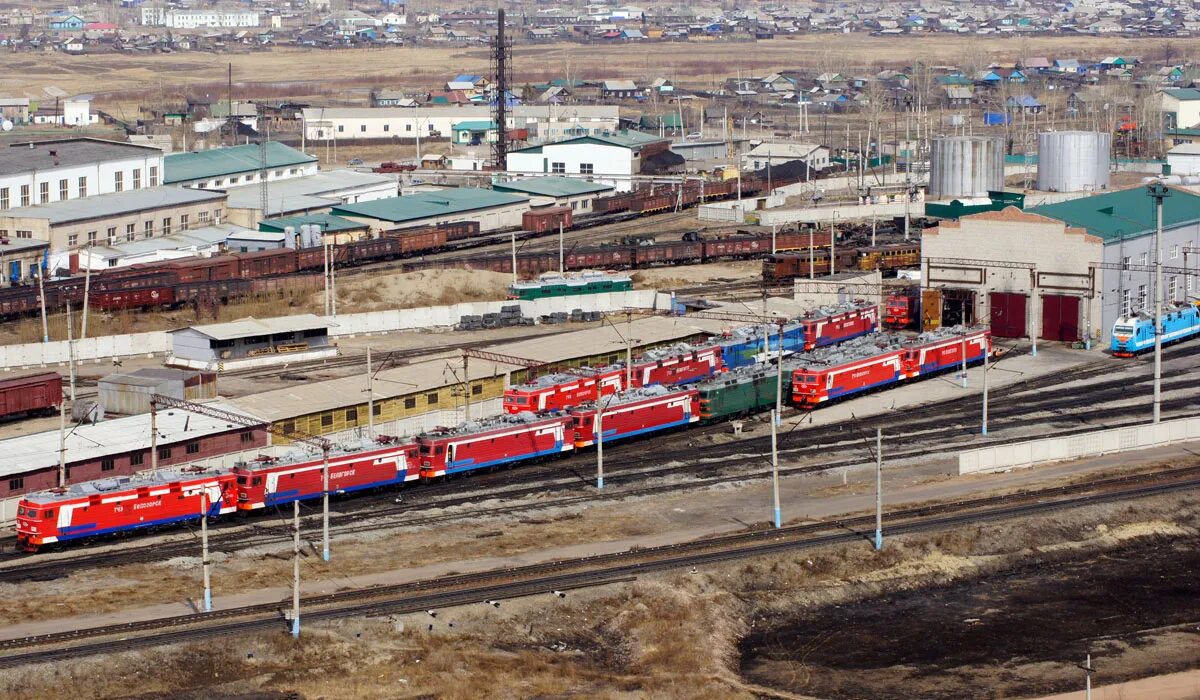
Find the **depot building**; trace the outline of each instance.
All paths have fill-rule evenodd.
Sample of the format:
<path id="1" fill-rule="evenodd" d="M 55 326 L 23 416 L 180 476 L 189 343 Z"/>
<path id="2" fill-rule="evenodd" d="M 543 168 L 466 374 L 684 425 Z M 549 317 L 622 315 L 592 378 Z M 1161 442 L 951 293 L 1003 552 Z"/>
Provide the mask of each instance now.
<path id="1" fill-rule="evenodd" d="M 1145 185 L 1023 210 L 1013 207 L 942 222 L 922 233 L 922 321 L 925 328 L 962 323 L 989 323 L 997 337 L 1108 343 L 1114 323 L 1120 317 L 1153 310 L 1155 203 Z M 1189 267 L 1188 252 L 1200 245 L 1200 196 L 1181 188 L 1170 188 L 1163 207 L 1164 228 L 1161 245 L 1165 301 L 1183 301 L 1200 291 L 1195 274 L 1195 255 Z"/>

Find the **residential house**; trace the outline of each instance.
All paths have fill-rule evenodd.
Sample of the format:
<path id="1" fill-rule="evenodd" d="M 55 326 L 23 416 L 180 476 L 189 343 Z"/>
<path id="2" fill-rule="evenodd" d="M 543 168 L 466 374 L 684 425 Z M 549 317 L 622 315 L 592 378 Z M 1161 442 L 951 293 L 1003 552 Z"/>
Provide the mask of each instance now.
<path id="1" fill-rule="evenodd" d="M 638 95 L 640 91 L 634 81 L 630 80 L 604 80 L 601 87 L 601 96 L 607 98 L 625 99 L 632 98 Z"/>
<path id="2" fill-rule="evenodd" d="M 944 99 L 946 107 L 955 108 L 962 108 L 967 107 L 972 103 L 974 96 L 972 88 L 968 86 L 950 86 L 944 88 Z"/>
<path id="3" fill-rule="evenodd" d="M 1006 106 L 1009 112 L 1022 112 L 1026 114 L 1037 114 L 1042 112 L 1043 104 L 1031 95 L 1019 95 L 1017 96 L 1011 96 L 1007 99 Z"/>
<path id="4" fill-rule="evenodd" d="M 59 15 L 50 20 L 48 26 L 51 31 L 82 31 L 85 27 L 87 23 L 83 18 L 73 14 Z"/>

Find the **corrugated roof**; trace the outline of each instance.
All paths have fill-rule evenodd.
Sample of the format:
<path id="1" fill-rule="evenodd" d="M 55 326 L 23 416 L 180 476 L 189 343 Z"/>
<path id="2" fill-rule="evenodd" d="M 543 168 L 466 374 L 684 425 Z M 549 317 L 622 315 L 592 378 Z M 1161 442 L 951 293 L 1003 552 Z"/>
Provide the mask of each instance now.
<path id="1" fill-rule="evenodd" d="M 328 328 L 334 325 L 323 318 L 312 314 L 279 317 L 264 319 L 247 318 L 224 323 L 194 326 L 170 331 L 171 334 L 190 330 L 214 339 L 221 340 L 241 338 L 251 336 L 300 331 L 312 329 Z"/>
<path id="2" fill-rule="evenodd" d="M 456 131 L 484 131 L 497 129 L 496 122 L 488 120 L 474 120 L 459 122 L 453 125 L 452 129 Z"/>
<path id="3" fill-rule="evenodd" d="M 1155 201 L 1147 193 L 1147 188 L 1139 186 L 1133 188 L 1031 208 L 1030 212 L 1058 220 L 1073 226 L 1084 228 L 1091 234 L 1101 237 L 1106 242 L 1143 235 L 1154 231 L 1156 227 Z M 1185 224 L 1200 221 L 1200 197 L 1178 188 L 1170 188 L 1170 195 L 1164 199 L 1163 212 L 1164 230 Z"/>
<path id="4" fill-rule="evenodd" d="M 6 210 L 4 216 L 46 219 L 53 225 L 77 221 L 106 218 L 133 212 L 179 206 L 206 201 L 223 202 L 226 198 L 225 193 L 165 186 L 126 191 Z"/>
<path id="5" fill-rule="evenodd" d="M 365 217 L 392 222 L 408 221 L 523 203 L 528 198 L 489 190 L 473 188 L 461 188 L 418 193 L 404 196 L 337 206 L 330 212 L 336 215 Z"/>
<path id="6" fill-rule="evenodd" d="M 68 464 L 146 449 L 150 446 L 150 417 L 148 413 L 100 422 L 96 424 L 82 424 L 68 431 L 66 439 L 66 460 Z M 0 478 L 58 466 L 60 438 L 58 429 L 0 441 Z M 157 428 L 160 434 L 159 445 L 170 444 L 242 428 L 238 425 L 178 409 L 158 411 Z M 222 401 L 206 404 L 214 408 L 241 414 L 255 421 L 263 419 Z"/>
<path id="7" fill-rule="evenodd" d="M 33 171 L 45 171 L 57 168 L 67 168 L 125 159 L 150 158 L 156 160 L 162 154 L 157 148 L 91 138 L 78 138 L 35 142 L 16 143 L 7 148 L 0 148 L 0 176 Z"/>
<path id="8" fill-rule="evenodd" d="M 248 144 L 239 146 L 211 149 L 205 151 L 171 154 L 164 158 L 164 183 L 169 184 L 263 169 L 259 144 Z M 296 149 L 278 142 L 267 142 L 266 168 L 276 168 L 317 162 L 317 157 L 307 155 Z"/>
<path id="9" fill-rule="evenodd" d="M 344 169 L 270 182 L 268 201 L 267 216 L 275 216 L 309 210 L 331 207 L 342 203 L 344 192 L 358 188 L 389 184 L 391 193 L 396 193 L 396 180 L 388 175 L 358 172 Z M 258 210 L 261 205 L 260 183 L 227 188 L 229 209 L 251 209 Z"/>
<path id="10" fill-rule="evenodd" d="M 97 246 L 90 248 L 90 254 L 104 258 L 125 257 L 164 250 L 180 250 L 206 248 L 222 242 L 230 236 L 250 230 L 234 224 L 222 223 L 222 224 L 197 228 L 167 236 L 137 240 L 115 244 L 111 246 Z"/>
<path id="11" fill-rule="evenodd" d="M 1167 95 L 1173 97 L 1181 101 L 1187 101 L 1200 100 L 1200 89 L 1192 88 L 1180 88 L 1176 89 L 1171 89 L 1162 91 Z"/>
<path id="12" fill-rule="evenodd" d="M 366 224 L 356 222 L 330 214 L 314 214 L 310 215 L 298 216 L 262 221 L 258 222 L 259 230 L 284 231 L 288 226 L 292 226 L 298 231 L 301 225 L 320 225 L 323 232 L 334 233 L 344 231 L 368 228 Z"/>
<path id="13" fill-rule="evenodd" d="M 557 197 L 579 195 L 612 190 L 613 186 L 573 178 L 546 176 L 514 180 L 500 183 L 493 183 L 493 190 L 519 192 L 534 195 Z"/>

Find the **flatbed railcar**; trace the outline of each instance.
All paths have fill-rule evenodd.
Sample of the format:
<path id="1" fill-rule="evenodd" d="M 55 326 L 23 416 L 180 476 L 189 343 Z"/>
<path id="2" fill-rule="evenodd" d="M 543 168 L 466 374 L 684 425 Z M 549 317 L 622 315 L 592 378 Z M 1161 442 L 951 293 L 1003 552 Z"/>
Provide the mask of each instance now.
<path id="1" fill-rule="evenodd" d="M 1139 314 L 1119 318 L 1114 324 L 1111 335 L 1110 350 L 1115 357 L 1132 357 L 1140 353 L 1153 349 L 1155 342 L 1155 331 L 1152 314 Z M 1163 344 L 1185 341 L 1200 336 L 1200 300 L 1195 300 L 1190 303 L 1174 303 L 1165 308 L 1161 318 Z"/>

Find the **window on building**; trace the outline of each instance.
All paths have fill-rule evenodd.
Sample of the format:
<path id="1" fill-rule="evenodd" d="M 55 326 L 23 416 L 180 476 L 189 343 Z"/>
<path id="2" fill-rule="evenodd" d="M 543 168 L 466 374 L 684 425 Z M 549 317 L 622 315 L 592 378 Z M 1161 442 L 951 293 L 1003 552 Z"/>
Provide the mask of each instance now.
<path id="1" fill-rule="evenodd" d="M 20 185 L 20 206 L 25 207 L 30 205 L 30 185 Z"/>
<path id="2" fill-rule="evenodd" d="M 239 435 L 240 442 L 244 444 L 253 442 L 253 431 L 244 431 Z"/>
<path id="3" fill-rule="evenodd" d="M 360 125 L 360 133 L 364 133 L 367 131 L 367 127 L 365 124 L 361 124 L 363 125 Z"/>
<path id="4" fill-rule="evenodd" d="M 427 125 L 427 131 L 432 134 L 435 130 L 434 124 L 430 123 L 428 124 Z"/>
<path id="5" fill-rule="evenodd" d="M 1148 265 L 1148 252 L 1143 252 L 1140 256 L 1140 265 Z"/>
<path id="6" fill-rule="evenodd" d="M 1178 299 L 1178 276 L 1172 276 L 1168 279 L 1167 290 L 1167 296 L 1168 300 L 1177 301 Z"/>
<path id="7" fill-rule="evenodd" d="M 383 126 L 383 130 L 385 133 L 390 132 L 390 124 L 384 124 Z"/>
<path id="8" fill-rule="evenodd" d="M 84 177 L 79 177 L 77 185 L 78 187 L 78 196 L 81 198 L 86 197 L 88 189 L 87 186 L 87 179 L 84 175 Z"/>
<path id="9" fill-rule="evenodd" d="M 561 162 L 553 162 L 551 165 L 551 173 L 561 174 L 565 173 L 565 163 Z"/>
<path id="10" fill-rule="evenodd" d="M 316 133 L 316 137 L 319 139 L 324 138 L 324 133 L 323 129 L 317 129 Z"/>
<path id="11" fill-rule="evenodd" d="M 144 453 L 140 452 L 135 452 L 130 454 L 130 462 L 131 466 L 139 466 L 143 464 L 144 460 Z"/>
<path id="12" fill-rule="evenodd" d="M 1142 311 L 1146 310 L 1148 307 L 1148 294 L 1147 285 L 1139 285 L 1138 290 L 1138 309 Z"/>
<path id="13" fill-rule="evenodd" d="M 11 478 L 8 482 L 9 491 L 14 491 L 19 490 L 24 488 L 24 484 L 23 477 L 16 477 L 18 478 Z"/>
<path id="14" fill-rule="evenodd" d="M 78 244 L 78 234 L 68 234 L 68 248 L 75 248 Z"/>
<path id="15" fill-rule="evenodd" d="M 115 243 L 117 227 L 108 227 L 106 232 L 106 236 L 108 245 L 112 245 Z"/>
<path id="16" fill-rule="evenodd" d="M 103 458 L 101 461 L 101 472 L 111 471 L 115 470 L 115 462 L 113 458 Z"/>
<path id="17" fill-rule="evenodd" d="M 158 447 L 158 460 L 170 459 L 171 457 L 172 451 L 171 447 Z"/>
<path id="18" fill-rule="evenodd" d="M 332 426 L 333 422 L 333 417 L 331 413 L 326 413 L 321 416 L 321 427 L 328 427 Z"/>
<path id="19" fill-rule="evenodd" d="M 186 454 L 196 454 L 200 452 L 200 445 L 199 441 L 192 441 L 187 443 L 185 448 Z"/>
<path id="20" fill-rule="evenodd" d="M 588 163 L 581 163 L 579 172 L 582 174 L 594 174 L 594 164 Z"/>
<path id="21" fill-rule="evenodd" d="M 404 399 L 404 409 L 414 409 L 416 406 L 416 397 L 409 397 Z"/>
<path id="22" fill-rule="evenodd" d="M 97 243 L 97 239 L 98 231 L 90 231 L 87 233 L 88 243 L 89 246 L 95 245 Z"/>
<path id="23" fill-rule="evenodd" d="M 405 127 L 406 132 L 411 132 L 412 130 L 412 124 L 406 124 Z"/>
<path id="24" fill-rule="evenodd" d="M 149 186 L 154 187 L 158 186 L 159 182 L 158 177 L 158 166 L 149 166 Z"/>
<path id="25" fill-rule="evenodd" d="M 345 418 L 348 423 L 352 422 L 356 422 L 358 418 L 357 410 L 356 408 L 346 409 Z"/>
<path id="26" fill-rule="evenodd" d="M 162 219 L 161 234 L 162 236 L 170 235 L 172 230 L 172 221 L 171 217 L 166 217 Z"/>
<path id="27" fill-rule="evenodd" d="M 480 384 L 476 384 L 471 387 L 471 395 L 481 395 L 484 387 Z"/>
<path id="28" fill-rule="evenodd" d="M 1132 264 L 1132 258 L 1128 256 L 1122 258 L 1122 265 L 1126 267 L 1126 268 L 1130 265 Z"/>
<path id="29" fill-rule="evenodd" d="M 294 421 L 290 421 L 283 424 L 283 432 L 286 434 L 290 434 L 294 433 L 296 429 Z"/>
<path id="30" fill-rule="evenodd" d="M 125 238 L 127 242 L 131 242 L 135 239 L 136 233 L 136 224 L 132 223 L 126 224 Z"/>
<path id="31" fill-rule="evenodd" d="M 141 180 L 142 172 L 140 168 L 136 168 L 132 170 L 132 188 L 136 190 L 141 188 Z"/>
<path id="32" fill-rule="evenodd" d="M 153 220 L 146 220 L 144 223 L 144 230 L 143 234 L 144 238 L 148 239 L 153 237 Z"/>
<path id="33" fill-rule="evenodd" d="M 43 182 L 39 184 L 39 203 L 45 203 L 49 202 L 50 198 L 49 191 L 49 182 Z"/>
<path id="34" fill-rule="evenodd" d="M 32 239 L 32 230 L 25 230 L 17 229 L 15 232 L 15 237 L 21 239 Z"/>
<path id="35" fill-rule="evenodd" d="M 64 178 L 59 180 L 59 200 L 65 200 L 69 199 L 69 180 Z"/>
<path id="36" fill-rule="evenodd" d="M 10 188 L 6 187 L 0 189 L 0 210 L 5 210 L 10 208 Z"/>
<path id="37" fill-rule="evenodd" d="M 114 192 L 122 192 L 124 188 L 124 181 L 123 172 L 119 171 L 114 172 Z"/>
<path id="38" fill-rule="evenodd" d="M 210 219 L 210 213 L 207 211 L 202 211 L 198 213 L 198 222 L 204 224 L 208 223 Z"/>
<path id="39" fill-rule="evenodd" d="M 1171 259 L 1175 259 L 1179 257 L 1180 250 L 1180 246 L 1176 244 L 1171 246 Z"/>
<path id="40" fill-rule="evenodd" d="M 222 209 L 217 209 L 213 211 L 213 219 L 214 223 L 219 224 L 221 220 L 222 213 Z"/>
<path id="41" fill-rule="evenodd" d="M 345 130 L 344 125 L 338 125 L 336 130 L 340 133 L 344 133 Z"/>
<path id="42" fill-rule="evenodd" d="M 438 401 L 438 392 L 433 392 L 426 395 L 427 404 L 431 405 L 435 405 Z"/>
<path id="43" fill-rule="evenodd" d="M 372 406 L 372 416 L 380 416 L 382 407 L 381 403 L 376 402 Z"/>
<path id="44" fill-rule="evenodd" d="M 180 227 L 179 225 L 181 231 L 187 231 L 189 228 L 189 214 L 181 214 L 179 219 Z"/>

